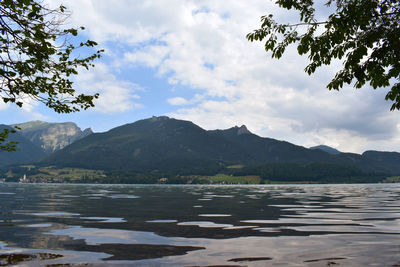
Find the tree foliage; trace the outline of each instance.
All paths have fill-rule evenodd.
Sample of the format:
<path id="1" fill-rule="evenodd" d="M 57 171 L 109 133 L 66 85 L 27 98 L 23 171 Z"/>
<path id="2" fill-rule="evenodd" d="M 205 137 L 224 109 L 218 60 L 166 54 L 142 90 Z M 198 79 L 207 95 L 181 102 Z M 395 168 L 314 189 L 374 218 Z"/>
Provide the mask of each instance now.
<path id="1" fill-rule="evenodd" d="M 326 0 L 325 5 L 334 11 L 324 21 L 316 20 L 317 11 L 313 0 L 277 0 L 276 3 L 281 7 L 289 10 L 293 9 L 298 11 L 300 16 L 298 23 L 293 24 L 287 23 L 281 24 L 275 21 L 272 14 L 266 15 L 261 18 L 261 28 L 255 30 L 247 35 L 247 39 L 251 41 L 265 41 L 265 51 L 272 51 L 272 57 L 279 59 L 284 53 L 286 48 L 291 44 L 297 44 L 297 50 L 300 55 L 307 55 L 311 63 L 304 69 L 309 75 L 315 72 L 317 68 L 323 65 L 329 65 L 335 58 L 343 61 L 343 67 L 327 85 L 328 90 L 339 90 L 345 84 L 354 84 L 354 88 L 361 88 L 367 83 L 375 89 L 382 87 L 389 87 L 390 89 L 386 96 L 386 100 L 394 101 L 390 110 L 400 109 L 400 29 L 399 25 L 400 11 L 400 2 L 396 0 Z"/>
<path id="2" fill-rule="evenodd" d="M 55 9 L 50 9 L 41 2 L 30 0 L 1 0 L 0 5 L 0 98 L 6 103 L 10 102 L 22 107 L 26 98 L 41 102 L 58 113 L 71 113 L 94 106 L 93 100 L 98 97 L 98 94 L 88 95 L 77 93 L 73 86 L 72 77 L 78 73 L 78 69 L 82 67 L 88 69 L 94 66 L 93 61 L 100 56 L 103 51 L 99 50 L 84 57 L 76 56 L 78 48 L 84 55 L 96 46 L 96 42 L 88 40 L 81 43 L 77 37 L 79 31 L 85 28 L 64 28 L 65 22 L 69 15 L 67 9 L 62 5 Z M 9 132 L 2 131 L 0 145 L 5 139 Z M 10 150 L 13 146 L 2 145 L 1 149 Z"/>
<path id="3" fill-rule="evenodd" d="M 17 132 L 15 130 L 3 129 L 4 130 L 0 131 L 0 151 L 7 151 L 11 152 L 12 151 L 16 151 L 18 142 L 12 141 L 10 141 L 4 144 L 9 134 L 9 133 L 13 133 Z"/>
<path id="4" fill-rule="evenodd" d="M 79 30 L 74 28 L 62 29 L 63 23 L 68 16 L 66 9 L 63 5 L 56 9 L 50 9 L 37 2 L 30 0 L 2 0 L 0 6 L 0 32 L 0 93 L 4 102 L 12 102 L 22 107 L 24 97 L 29 97 L 41 102 L 60 113 L 67 113 L 77 111 L 81 108 L 85 109 L 93 106 L 93 100 L 97 95 L 90 96 L 82 94 L 75 95 L 75 91 L 72 87 L 73 83 L 71 79 L 72 75 L 77 74 L 77 68 L 82 67 L 88 69 L 93 66 L 92 61 L 100 56 L 101 50 L 84 58 L 74 57 L 73 51 L 80 48 L 97 46 L 96 42 L 89 40 L 76 45 L 71 42 L 71 37 L 77 36 Z"/>

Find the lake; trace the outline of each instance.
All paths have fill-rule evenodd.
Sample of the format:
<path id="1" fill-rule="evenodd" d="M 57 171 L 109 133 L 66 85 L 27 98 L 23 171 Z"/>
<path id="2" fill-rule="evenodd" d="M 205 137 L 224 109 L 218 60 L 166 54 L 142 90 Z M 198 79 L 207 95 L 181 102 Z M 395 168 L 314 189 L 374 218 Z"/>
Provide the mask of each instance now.
<path id="1" fill-rule="evenodd" d="M 277 185 L 235 186 L 103 185 L 31 184 L 0 183 L 0 265 L 15 264 L 22 266 L 91 266 L 400 266 L 400 184 L 340 185 Z"/>

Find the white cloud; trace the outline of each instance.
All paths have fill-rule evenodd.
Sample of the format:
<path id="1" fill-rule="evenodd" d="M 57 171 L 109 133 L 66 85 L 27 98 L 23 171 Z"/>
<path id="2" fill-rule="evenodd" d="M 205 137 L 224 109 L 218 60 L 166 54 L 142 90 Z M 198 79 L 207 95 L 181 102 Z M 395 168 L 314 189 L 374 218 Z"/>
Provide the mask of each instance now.
<path id="1" fill-rule="evenodd" d="M 0 111 L 3 111 L 8 112 L 8 116 L 12 117 L 18 114 L 24 118 L 27 118 L 31 120 L 45 120 L 49 119 L 49 117 L 36 110 L 40 104 L 41 103 L 27 95 L 19 95 L 18 99 L 17 100 L 18 102 L 22 102 L 22 106 L 20 109 L 16 104 L 8 103 L 4 103 L 1 99 L 0 102 Z"/>
<path id="2" fill-rule="evenodd" d="M 141 107 L 141 104 L 135 101 L 141 97 L 134 93 L 143 89 L 140 86 L 131 82 L 117 79 L 115 75 L 110 73 L 109 68 L 104 64 L 98 63 L 95 68 L 88 71 L 81 71 L 79 75 L 76 78 L 75 84 L 79 90 L 89 94 L 99 93 L 100 94 L 99 98 L 94 101 L 95 106 L 92 110 L 96 112 L 107 113 L 112 113 L 123 112 Z"/>
<path id="3" fill-rule="evenodd" d="M 4 110 L 8 108 L 9 106 L 9 104 L 4 102 L 1 98 L 0 100 L 0 110 Z"/>
<path id="4" fill-rule="evenodd" d="M 38 102 L 30 97 L 28 96 L 24 97 L 21 97 L 21 99 L 19 99 L 23 104 L 21 108 L 22 108 L 22 110 L 28 113 L 29 113 L 33 112 L 35 108 L 39 105 L 39 102 Z"/>
<path id="5" fill-rule="evenodd" d="M 44 121 L 49 120 L 50 117 L 41 113 L 36 111 L 31 111 L 33 112 L 29 112 L 25 114 L 25 117 L 29 118 L 29 120 L 39 120 Z"/>
<path id="6" fill-rule="evenodd" d="M 163 59 L 168 55 L 169 49 L 165 46 L 152 46 L 150 47 L 146 47 L 145 49 L 135 52 L 128 52 L 124 55 L 125 59 L 129 62 L 135 62 L 144 64 L 151 67 L 157 67 L 161 64 Z"/>
<path id="7" fill-rule="evenodd" d="M 239 0 L 225 1 L 166 0 L 140 1 L 72 0 L 67 3 L 73 11 L 72 23 L 87 26 L 90 37 L 108 47 L 109 53 L 115 58 L 115 65 L 121 68 L 130 64 L 155 68 L 159 75 L 166 78 L 173 86 L 179 85 L 197 95 L 197 99 L 188 99 L 187 94 L 166 99 L 171 106 L 182 106 L 168 115 L 193 121 L 208 129 L 227 127 L 237 124 L 245 124 L 253 131 L 261 135 L 289 141 L 307 146 L 316 145 L 320 142 L 340 149 L 360 152 L 368 147 L 400 149 L 398 140 L 400 119 L 397 112 L 389 113 L 389 104 L 384 102 L 385 89 L 374 92 L 368 88 L 357 90 L 345 88 L 339 92 L 330 92 L 324 87 L 340 66 L 336 61 L 332 66 L 323 68 L 309 78 L 303 70 L 307 63 L 307 58 L 298 56 L 294 48 L 289 48 L 281 60 L 270 59 L 263 49 L 263 43 L 250 43 L 245 38 L 246 34 L 259 26 L 260 16 L 270 12 L 282 20 L 293 20 L 293 12 L 282 11 L 269 1 L 261 0 L 243 1 Z M 136 86 L 134 82 L 121 81 L 104 66 L 97 66 L 94 73 L 88 74 L 86 85 L 101 88 L 102 98 L 98 101 L 96 110 L 106 112 L 124 111 L 136 106 L 132 94 Z"/>
<path id="8" fill-rule="evenodd" d="M 49 119 L 49 117 L 37 110 L 41 104 L 41 103 L 34 99 L 28 96 L 24 96 L 26 97 L 22 97 L 18 100 L 23 103 L 22 107 L 19 109 L 18 107 L 19 114 L 23 117 L 28 119 L 29 120 L 40 120 L 44 121 Z"/>
<path id="9" fill-rule="evenodd" d="M 183 106 L 192 105 L 197 103 L 203 100 L 204 98 L 204 96 L 199 94 L 196 94 L 193 98 L 188 100 L 182 97 L 176 97 L 167 99 L 167 101 L 170 105 L 177 106 Z"/>
<path id="10" fill-rule="evenodd" d="M 189 101 L 182 97 L 174 97 L 176 98 L 171 98 L 167 100 L 169 104 L 176 106 L 187 105 L 190 103 Z"/>

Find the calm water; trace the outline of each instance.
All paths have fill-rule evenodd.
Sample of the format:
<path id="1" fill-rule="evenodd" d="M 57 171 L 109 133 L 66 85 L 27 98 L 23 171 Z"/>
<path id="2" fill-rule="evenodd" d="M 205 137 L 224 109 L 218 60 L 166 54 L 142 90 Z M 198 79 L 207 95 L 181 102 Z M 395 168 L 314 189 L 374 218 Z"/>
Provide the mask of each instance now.
<path id="1" fill-rule="evenodd" d="M 161 186 L 20 184 L 2 183 L 0 189 L 0 265 L 12 263 L 22 266 L 61 266 L 80 266 L 84 263 L 96 266 L 315 266 L 400 266 L 400 185 L 389 184 L 381 185 L 322 185 L 276 186 Z"/>

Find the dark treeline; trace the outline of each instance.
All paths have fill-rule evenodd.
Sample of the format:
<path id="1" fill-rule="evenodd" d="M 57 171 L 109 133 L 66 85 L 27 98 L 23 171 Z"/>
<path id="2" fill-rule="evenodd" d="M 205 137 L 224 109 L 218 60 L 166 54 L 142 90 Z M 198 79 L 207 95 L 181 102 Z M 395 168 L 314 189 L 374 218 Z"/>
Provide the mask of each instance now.
<path id="1" fill-rule="evenodd" d="M 236 176 L 251 175 L 259 175 L 263 180 L 297 182 L 301 181 L 324 182 L 378 182 L 383 180 L 388 175 L 381 173 L 365 172 L 354 166 L 348 165 L 342 165 L 323 163 L 310 163 L 306 164 L 294 163 L 275 163 L 271 164 L 264 164 L 260 165 L 246 166 L 240 169 L 228 169 L 229 174 Z"/>
<path id="2" fill-rule="evenodd" d="M 186 162 L 174 163 L 166 161 L 164 165 L 149 167 L 145 169 L 131 170 L 127 169 L 105 170 L 103 175 L 95 175 L 89 174 L 74 180 L 68 178 L 64 179 L 65 182 L 86 183 L 154 184 L 159 183 L 161 178 L 166 178 L 164 182 L 170 184 L 204 183 L 204 177 L 219 174 L 225 174 L 233 176 L 258 176 L 262 179 L 261 183 L 274 182 L 307 182 L 330 183 L 373 183 L 380 182 L 390 175 L 384 173 L 374 172 L 367 172 L 355 166 L 349 165 L 342 165 L 326 163 L 271 163 L 255 165 L 248 165 L 241 168 L 228 168 L 229 164 L 215 161 L 199 161 L 198 165 Z M 7 168 L 0 169 L 0 178 L 7 178 L 6 181 L 11 182 L 16 182 L 25 175 L 29 177 L 35 176 L 53 176 L 45 170 L 37 167 L 12 166 Z M 59 172 L 60 176 L 64 172 Z"/>

